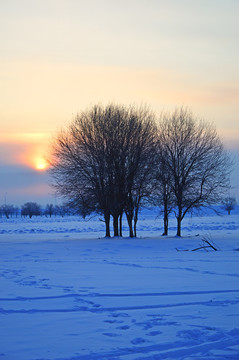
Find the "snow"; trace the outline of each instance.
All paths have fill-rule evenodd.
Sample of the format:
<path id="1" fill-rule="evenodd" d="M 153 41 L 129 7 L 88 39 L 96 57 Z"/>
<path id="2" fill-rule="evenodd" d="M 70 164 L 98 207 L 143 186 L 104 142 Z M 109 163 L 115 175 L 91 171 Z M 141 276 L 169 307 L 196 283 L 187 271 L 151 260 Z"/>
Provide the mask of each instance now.
<path id="1" fill-rule="evenodd" d="M 127 225 L 123 227 L 125 238 L 104 238 L 104 224 L 96 217 L 87 221 L 74 217 L 64 218 L 0 219 L 0 293 L 0 324 L 0 360 L 86 360 L 90 359 L 109 360 L 154 360 L 158 359 L 177 360 L 201 359 L 214 360 L 239 359 L 239 247 L 239 220 L 238 211 L 229 216 L 215 216 L 210 213 L 200 217 L 188 217 L 183 221 L 182 238 L 175 237 L 176 225 L 174 218 L 170 220 L 169 237 L 162 237 L 162 219 L 156 217 L 156 212 L 145 210 L 140 216 L 137 239 L 127 238 Z M 200 246 L 204 237 L 213 241 L 221 251 L 208 250 L 188 251 Z"/>

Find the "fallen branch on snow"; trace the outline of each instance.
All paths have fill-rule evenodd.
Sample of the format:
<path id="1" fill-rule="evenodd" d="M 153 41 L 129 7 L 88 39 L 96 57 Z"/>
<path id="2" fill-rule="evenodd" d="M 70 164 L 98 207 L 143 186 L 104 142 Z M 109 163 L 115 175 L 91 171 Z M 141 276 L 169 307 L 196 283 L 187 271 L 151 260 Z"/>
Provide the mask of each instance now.
<path id="1" fill-rule="evenodd" d="M 215 251 L 219 251 L 220 249 L 220 248 L 216 246 L 214 242 L 212 240 L 211 236 L 204 236 L 202 239 L 202 244 L 198 247 L 194 249 L 190 250 L 186 249 L 185 250 L 181 250 L 177 248 L 175 249 L 178 251 L 195 251 L 204 249 L 205 251 L 209 251 L 206 249 L 213 249 Z"/>

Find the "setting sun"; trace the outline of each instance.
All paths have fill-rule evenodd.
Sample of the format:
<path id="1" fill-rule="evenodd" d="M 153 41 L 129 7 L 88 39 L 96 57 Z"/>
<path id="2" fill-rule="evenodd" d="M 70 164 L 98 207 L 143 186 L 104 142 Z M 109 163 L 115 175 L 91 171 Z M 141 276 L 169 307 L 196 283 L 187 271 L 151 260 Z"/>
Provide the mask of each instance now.
<path id="1" fill-rule="evenodd" d="M 35 162 L 35 166 L 36 170 L 40 170 L 38 171 L 45 170 L 47 168 L 47 164 L 45 160 L 40 158 L 38 159 L 36 159 Z"/>

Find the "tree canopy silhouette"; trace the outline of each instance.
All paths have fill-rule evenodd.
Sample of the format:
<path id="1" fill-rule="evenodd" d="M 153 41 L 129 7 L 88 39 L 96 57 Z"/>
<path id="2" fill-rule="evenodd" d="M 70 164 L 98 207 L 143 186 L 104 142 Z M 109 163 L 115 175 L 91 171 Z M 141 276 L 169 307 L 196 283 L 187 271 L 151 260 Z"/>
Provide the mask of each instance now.
<path id="1" fill-rule="evenodd" d="M 84 216 L 94 211 L 103 214 L 106 226 L 106 236 L 110 236 L 110 216 L 113 216 L 114 236 L 122 235 L 121 224 L 120 220 L 124 211 L 128 219 L 130 237 L 136 235 L 136 225 L 134 233 L 132 222 L 137 220 L 137 214 L 141 201 L 148 195 L 152 181 L 156 158 L 155 154 L 156 138 L 157 132 L 153 114 L 146 108 L 137 108 L 133 106 L 128 107 L 111 104 L 105 107 L 97 105 L 88 110 L 77 115 L 69 127 L 58 134 L 53 142 L 50 161 L 51 167 L 50 171 L 54 180 L 54 185 L 58 193 L 66 197 L 71 205 L 79 210 Z"/>

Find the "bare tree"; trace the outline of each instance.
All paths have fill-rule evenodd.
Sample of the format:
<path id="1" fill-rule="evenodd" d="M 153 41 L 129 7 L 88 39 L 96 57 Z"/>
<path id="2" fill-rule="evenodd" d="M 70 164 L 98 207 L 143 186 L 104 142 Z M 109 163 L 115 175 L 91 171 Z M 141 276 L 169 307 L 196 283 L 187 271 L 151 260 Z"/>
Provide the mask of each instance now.
<path id="1" fill-rule="evenodd" d="M 54 180 L 54 185 L 58 193 L 66 198 L 70 204 L 86 214 L 94 211 L 103 214 L 106 226 L 106 236 L 110 236 L 110 215 L 113 219 L 114 235 L 118 237 L 123 231 L 119 229 L 119 221 L 128 204 L 129 194 L 136 190 L 141 171 L 149 172 L 149 168 L 152 161 L 152 156 L 145 160 L 150 153 L 149 147 L 154 145 L 153 139 L 156 133 L 152 113 L 147 109 L 120 106 L 111 104 L 105 107 L 98 105 L 78 115 L 66 130 L 59 133 L 53 143 L 50 160 L 51 167 L 50 171 Z M 146 182 L 148 177 L 144 176 Z"/>
<path id="2" fill-rule="evenodd" d="M 163 207 L 162 208 L 161 214 L 163 214 L 164 230 L 162 236 L 168 236 L 169 215 L 172 211 L 174 205 L 173 198 L 173 194 L 169 185 L 170 184 L 171 176 L 170 170 L 168 166 L 167 159 L 167 150 L 165 146 L 167 144 L 158 141 L 157 148 L 157 160 L 156 181 L 157 185 L 153 194 L 153 199 L 152 203 L 155 205 L 159 205 Z"/>
<path id="3" fill-rule="evenodd" d="M 54 207 L 55 206 L 51 203 L 52 204 L 47 204 L 45 210 L 44 209 L 44 213 L 47 217 L 48 214 L 51 218 L 55 210 Z"/>
<path id="4" fill-rule="evenodd" d="M 173 201 L 176 209 L 175 214 L 177 221 L 177 235 L 181 237 L 181 223 L 187 213 L 195 208 L 220 203 L 223 195 L 228 188 L 231 163 L 216 132 L 214 127 L 202 121 L 198 121 L 188 109 L 182 108 L 177 110 L 171 115 L 163 113 L 159 128 L 159 139 L 160 143 L 163 147 L 165 166 L 167 170 L 169 190 L 173 196 Z"/>
<path id="5" fill-rule="evenodd" d="M 228 213 L 229 216 L 231 212 L 231 211 L 235 209 L 236 205 L 237 205 L 236 198 L 232 196 L 227 196 L 229 197 L 225 197 L 222 201 L 223 209 L 225 209 Z"/>
<path id="6" fill-rule="evenodd" d="M 129 228 L 129 233 L 130 237 L 136 236 L 136 227 L 138 219 L 138 213 L 141 206 L 142 202 L 148 199 L 153 190 L 154 184 L 156 160 L 157 129 L 154 122 L 152 113 L 141 109 L 137 114 L 137 122 L 134 114 L 131 114 L 131 122 L 134 126 L 131 125 L 131 133 L 130 137 L 127 141 L 128 145 L 128 149 L 125 161 L 125 191 L 124 208 L 128 222 Z"/>
<path id="7" fill-rule="evenodd" d="M 14 215 L 14 213 L 17 217 L 18 209 L 19 208 L 13 207 L 15 206 L 8 204 L 6 204 L 1 206 L 1 209 L 2 215 L 3 213 L 6 217 L 8 219 Z"/>
<path id="8" fill-rule="evenodd" d="M 63 217 L 67 215 L 71 214 L 70 211 L 70 210 L 67 204 L 63 204 L 59 205 L 56 205 L 55 208 L 55 215 L 59 215 L 59 216 Z"/>
<path id="9" fill-rule="evenodd" d="M 34 202 L 26 202 L 21 208 L 21 215 L 24 216 L 29 216 L 29 218 L 32 218 L 32 216 L 37 216 L 41 215 L 41 206 L 38 204 Z"/>
<path id="10" fill-rule="evenodd" d="M 73 207 L 77 208 L 81 207 L 91 199 L 90 208 L 102 212 L 104 216 L 106 225 L 106 236 L 110 236 L 110 215 L 108 206 L 109 198 L 109 193 L 107 186 L 106 172 L 107 168 L 105 158 L 106 138 L 105 140 L 103 125 L 104 113 L 101 107 L 96 106 L 92 109 L 83 113 L 77 115 L 74 120 L 66 130 L 62 130 L 57 136 L 53 143 L 51 151 L 50 163 L 51 167 L 50 171 L 54 180 L 54 186 L 59 194 L 65 197 L 66 201 Z"/>

